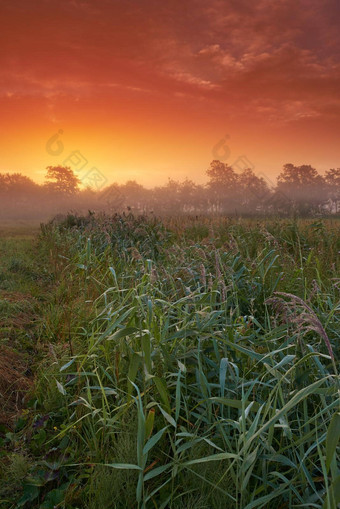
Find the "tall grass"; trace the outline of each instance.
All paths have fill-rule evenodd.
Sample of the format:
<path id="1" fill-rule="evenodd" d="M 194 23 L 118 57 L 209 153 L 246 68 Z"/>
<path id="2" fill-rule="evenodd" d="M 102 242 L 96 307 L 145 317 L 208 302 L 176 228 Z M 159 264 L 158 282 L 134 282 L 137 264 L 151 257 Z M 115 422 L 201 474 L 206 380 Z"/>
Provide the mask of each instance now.
<path id="1" fill-rule="evenodd" d="M 219 508 L 303 507 L 336 508 L 339 503 L 339 380 L 337 369 L 339 354 L 339 232 L 337 223 L 302 221 L 257 221 L 197 218 L 162 221 L 125 215 L 87 219 L 43 226 L 40 243 L 49 254 L 58 286 L 42 321 L 42 340 L 50 343 L 53 353 L 42 366 L 34 397 L 35 423 L 43 415 L 49 415 L 39 452 L 60 447 L 64 454 L 56 485 L 66 484 L 65 495 L 58 507 Z"/>

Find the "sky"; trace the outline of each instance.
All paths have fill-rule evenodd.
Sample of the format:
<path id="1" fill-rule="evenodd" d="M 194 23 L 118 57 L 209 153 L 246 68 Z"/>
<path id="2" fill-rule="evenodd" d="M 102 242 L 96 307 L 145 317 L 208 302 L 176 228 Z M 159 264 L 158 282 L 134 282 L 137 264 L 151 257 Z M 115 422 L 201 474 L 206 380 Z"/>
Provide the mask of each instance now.
<path id="1" fill-rule="evenodd" d="M 20 172 L 42 183 L 48 165 L 68 164 L 81 176 L 97 171 L 96 185 L 133 179 L 148 187 L 165 183 L 169 177 L 178 180 L 188 178 L 200 183 L 206 182 L 205 171 L 213 159 L 220 159 L 241 171 L 246 165 L 272 182 L 286 163 L 311 164 L 320 171 L 340 166 L 339 130 L 340 126 L 340 2 L 336 0 L 99 0 L 92 1 L 74 0 L 0 0 L 0 172 Z"/>

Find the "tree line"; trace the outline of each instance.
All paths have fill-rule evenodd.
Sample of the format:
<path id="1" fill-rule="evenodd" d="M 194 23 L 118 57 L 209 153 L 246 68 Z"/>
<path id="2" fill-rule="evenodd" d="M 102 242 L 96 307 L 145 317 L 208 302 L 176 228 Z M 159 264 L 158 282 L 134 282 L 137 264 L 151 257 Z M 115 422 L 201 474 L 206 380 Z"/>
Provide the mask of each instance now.
<path id="1" fill-rule="evenodd" d="M 290 163 L 284 165 L 274 185 L 248 168 L 238 173 L 232 166 L 217 160 L 213 160 L 206 172 L 208 182 L 204 185 L 199 185 L 188 179 L 180 182 L 170 179 L 166 184 L 149 189 L 134 181 L 129 181 L 124 184 L 113 184 L 104 188 L 84 187 L 80 179 L 69 166 L 48 166 L 44 184 L 38 184 L 28 177 L 18 173 L 0 173 L 0 218 L 31 218 L 43 219 L 59 213 L 93 211 L 117 212 L 129 209 L 135 213 L 149 213 L 175 215 L 180 214 L 218 214 L 257 215 L 272 214 L 287 216 L 294 214 L 304 216 L 338 214 L 340 210 L 340 168 L 328 170 L 322 175 L 310 165 L 297 166 Z"/>

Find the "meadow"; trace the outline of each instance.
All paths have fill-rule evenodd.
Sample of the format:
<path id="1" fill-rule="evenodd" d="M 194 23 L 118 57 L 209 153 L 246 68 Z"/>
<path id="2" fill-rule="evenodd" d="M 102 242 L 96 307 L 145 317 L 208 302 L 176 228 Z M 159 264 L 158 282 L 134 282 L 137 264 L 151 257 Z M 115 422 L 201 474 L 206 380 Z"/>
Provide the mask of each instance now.
<path id="1" fill-rule="evenodd" d="M 69 215 L 41 226 L 39 233 L 28 237 L 0 231 L 0 390 L 4 401 L 0 414 L 0 507 L 91 509 L 137 508 L 142 509 L 294 508 L 299 507 L 334 509 L 340 505 L 340 401 L 339 397 L 340 279 L 340 221 L 336 219 L 289 219 L 178 217 L 161 219 L 124 214 L 98 217 L 92 213 L 85 217 Z"/>

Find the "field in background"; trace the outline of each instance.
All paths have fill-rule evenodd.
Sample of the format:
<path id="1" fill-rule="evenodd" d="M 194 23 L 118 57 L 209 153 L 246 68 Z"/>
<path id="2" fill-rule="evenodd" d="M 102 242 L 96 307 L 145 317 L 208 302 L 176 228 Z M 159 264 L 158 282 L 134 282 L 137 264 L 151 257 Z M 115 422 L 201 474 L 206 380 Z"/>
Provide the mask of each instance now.
<path id="1" fill-rule="evenodd" d="M 9 238 L 19 238 L 17 237 L 26 238 L 31 238 L 39 233 L 40 229 L 40 223 L 37 221 L 0 220 L 0 239 Z"/>
<path id="2" fill-rule="evenodd" d="M 4 507 L 45 508 L 213 508 L 298 507 L 335 508 L 340 501 L 339 457 L 337 447 L 339 436 L 339 327 L 340 249 L 339 220 L 258 220 L 193 217 L 159 220 L 129 215 L 76 217 L 72 215 L 44 226 L 35 240 L 36 225 L 17 230 L 13 225 L 0 225 L 0 389 L 6 403 L 2 410 L 1 440 L 0 499 Z"/>

